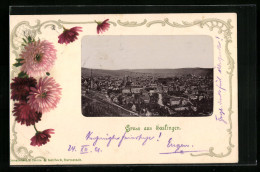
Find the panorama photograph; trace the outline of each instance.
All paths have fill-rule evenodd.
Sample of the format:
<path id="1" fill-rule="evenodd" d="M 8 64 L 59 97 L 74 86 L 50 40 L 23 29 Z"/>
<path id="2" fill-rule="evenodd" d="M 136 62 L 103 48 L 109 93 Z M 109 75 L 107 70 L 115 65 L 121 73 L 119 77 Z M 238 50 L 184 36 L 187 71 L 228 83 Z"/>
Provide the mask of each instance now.
<path id="1" fill-rule="evenodd" d="M 86 36 L 82 38 L 81 81 L 81 101 L 82 115 L 86 117 L 200 117 L 213 115 L 213 68 L 214 64 L 213 57 L 213 41 L 211 37 L 203 35 L 187 35 L 179 36 L 167 35 L 159 36 L 151 35 L 144 36 L 133 35 L 129 36 Z"/>

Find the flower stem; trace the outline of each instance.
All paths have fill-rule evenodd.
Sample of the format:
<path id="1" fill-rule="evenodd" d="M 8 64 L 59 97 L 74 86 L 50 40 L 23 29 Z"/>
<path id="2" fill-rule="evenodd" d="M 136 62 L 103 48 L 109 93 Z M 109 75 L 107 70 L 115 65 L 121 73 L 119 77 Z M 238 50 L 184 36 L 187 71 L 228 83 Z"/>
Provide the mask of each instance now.
<path id="1" fill-rule="evenodd" d="M 34 128 L 36 132 L 37 133 L 38 133 L 38 129 L 37 131 L 36 127 L 34 123 Z"/>
<path id="2" fill-rule="evenodd" d="M 69 30 L 67 29 L 63 26 L 62 26 L 64 31 Z"/>
<path id="3" fill-rule="evenodd" d="M 94 22 L 98 24 L 98 25 L 102 23 L 95 20 Z"/>

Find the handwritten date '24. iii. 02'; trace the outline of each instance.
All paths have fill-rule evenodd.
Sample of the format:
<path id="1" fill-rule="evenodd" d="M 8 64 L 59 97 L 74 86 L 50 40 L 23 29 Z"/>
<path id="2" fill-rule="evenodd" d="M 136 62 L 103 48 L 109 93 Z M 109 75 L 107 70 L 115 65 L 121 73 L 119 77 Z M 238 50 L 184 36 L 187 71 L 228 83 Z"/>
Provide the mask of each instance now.
<path id="1" fill-rule="evenodd" d="M 106 136 L 102 136 L 96 135 L 93 131 L 89 131 L 86 135 L 85 140 L 88 142 L 85 144 L 83 144 L 78 147 L 77 145 L 68 145 L 68 151 L 71 152 L 79 152 L 80 154 L 97 153 L 101 153 L 107 149 L 112 145 L 116 145 L 119 149 L 124 143 L 125 142 L 130 142 L 134 144 L 139 144 L 143 146 L 145 146 L 151 143 L 152 142 L 160 142 L 160 138 L 162 138 L 162 132 L 159 132 L 158 136 L 140 134 L 136 134 L 136 135 L 125 132 L 120 136 L 118 136 L 114 134 L 112 135 L 106 134 Z M 165 147 L 170 151 L 162 152 L 157 152 L 160 154 L 182 154 L 196 152 L 203 152 L 208 150 L 197 150 L 194 145 L 190 144 L 176 143 L 173 137 L 168 137 L 167 142 L 163 143 L 163 147 Z"/>

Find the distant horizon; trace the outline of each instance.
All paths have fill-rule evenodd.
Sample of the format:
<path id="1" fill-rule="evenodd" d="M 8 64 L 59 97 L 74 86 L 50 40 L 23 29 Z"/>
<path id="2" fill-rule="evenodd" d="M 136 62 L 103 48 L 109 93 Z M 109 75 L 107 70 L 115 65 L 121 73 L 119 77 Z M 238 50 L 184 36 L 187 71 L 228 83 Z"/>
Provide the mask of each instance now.
<path id="1" fill-rule="evenodd" d="M 194 74 L 195 75 L 209 75 L 207 74 L 213 75 L 214 69 L 215 68 L 186 68 L 166 69 L 124 69 L 116 70 L 98 69 L 86 68 L 82 67 L 81 70 L 81 75 L 84 76 L 90 75 L 92 73 L 93 75 L 106 76 L 126 76 L 124 75 L 133 76 L 137 76 L 149 74 L 150 75 L 165 77 L 166 76 L 168 77 L 180 75 Z"/>
<path id="2" fill-rule="evenodd" d="M 212 37 L 205 35 L 130 35 L 126 36 L 112 35 L 107 36 L 86 36 L 82 38 L 82 51 L 81 66 L 87 68 L 100 69 L 113 70 L 128 69 L 126 70 L 135 69 L 167 69 L 190 68 L 214 68 L 213 45 L 213 41 Z"/>
<path id="3" fill-rule="evenodd" d="M 145 68 L 131 69 L 102 69 L 94 68 L 84 67 L 80 67 L 83 68 L 88 69 L 103 70 L 164 70 L 179 69 L 197 69 L 195 68 L 200 69 L 213 69 L 213 66 L 212 68 L 208 67 L 188 67 L 174 68 L 152 68 L 154 69 L 150 68 Z"/>

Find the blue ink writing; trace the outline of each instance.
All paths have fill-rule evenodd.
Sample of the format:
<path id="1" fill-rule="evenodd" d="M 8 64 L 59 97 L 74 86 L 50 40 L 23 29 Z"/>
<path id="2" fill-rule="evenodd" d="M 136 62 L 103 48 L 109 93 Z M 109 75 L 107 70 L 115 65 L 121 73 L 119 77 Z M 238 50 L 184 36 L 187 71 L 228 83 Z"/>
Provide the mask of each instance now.
<path id="1" fill-rule="evenodd" d="M 106 147 L 110 147 L 110 145 L 115 144 L 112 146 L 116 146 L 119 148 L 123 146 L 121 145 L 125 142 L 132 143 L 139 143 L 139 145 L 145 146 L 151 142 L 155 143 L 155 142 L 159 144 L 160 140 L 163 136 L 162 131 L 158 133 L 157 137 L 149 135 L 139 134 L 136 135 L 130 134 L 125 131 L 122 136 L 117 136 L 114 134 L 106 134 L 106 136 L 103 136 L 95 135 L 93 131 L 89 131 L 86 135 L 85 140 L 91 143 L 87 143 L 81 146 L 80 150 L 80 154 L 98 153 L 98 154 L 103 152 L 101 146 L 106 145 Z M 208 151 L 206 150 L 194 150 L 193 145 L 189 144 L 178 143 L 174 143 L 172 136 L 171 138 L 169 138 L 166 144 L 162 143 L 166 145 L 166 148 L 170 150 L 159 154 L 182 154 L 190 152 L 197 152 Z M 69 145 L 68 151 L 72 152 L 76 150 L 76 146 L 72 145 Z M 99 144 L 100 146 L 97 145 Z"/>
<path id="2" fill-rule="evenodd" d="M 176 144 L 172 142 L 172 138 L 169 138 L 167 146 L 167 148 L 173 148 L 174 151 L 169 152 L 159 153 L 160 154 L 175 154 L 177 153 L 182 154 L 190 152 L 190 153 L 193 152 L 202 152 L 207 150 L 183 150 L 187 148 L 192 148 L 193 146 L 194 145 L 182 144 Z"/>
<path id="3" fill-rule="evenodd" d="M 125 140 L 136 140 L 141 141 L 139 140 L 144 140 L 142 144 L 144 146 L 148 140 L 151 140 L 155 138 L 153 137 L 146 136 L 146 137 L 142 136 L 142 134 L 139 134 L 141 135 L 134 137 L 136 136 L 132 136 L 128 137 L 126 135 L 126 131 L 123 136 L 122 136 L 120 141 L 118 145 L 118 147 L 120 147 L 124 139 Z"/>
<path id="4" fill-rule="evenodd" d="M 120 137 L 119 137 L 115 135 L 105 137 L 97 136 L 93 136 L 93 132 L 91 131 L 89 131 L 85 139 L 93 141 L 93 146 L 96 146 L 99 140 L 107 141 L 107 147 L 109 147 L 112 141 L 119 141 L 118 143 L 118 147 L 120 147 L 122 145 L 123 141 L 128 140 L 134 140 L 141 141 L 143 146 L 149 141 L 154 139 L 154 136 L 143 136 L 142 134 L 135 136 L 129 135 L 131 136 L 127 136 L 127 132 L 123 132 L 125 133 Z"/>
<path id="5" fill-rule="evenodd" d="M 222 62 L 224 61 L 221 54 L 221 44 L 218 40 L 218 44 L 217 47 L 219 51 L 218 59 L 217 68 L 219 73 L 221 74 L 222 72 Z"/>
<path id="6" fill-rule="evenodd" d="M 76 146 L 69 145 L 68 151 L 74 152 L 75 150 L 76 152 Z"/>
<path id="7" fill-rule="evenodd" d="M 111 137 L 112 136 L 108 137 L 102 137 L 98 136 L 92 137 L 93 132 L 89 131 L 87 135 L 86 136 L 86 140 L 94 140 L 93 145 L 94 147 L 96 145 L 99 140 L 104 140 L 109 141 L 107 143 L 107 147 L 109 147 L 112 140 L 119 140 L 120 138 L 121 137 L 117 137 L 114 135 Z"/>
<path id="8" fill-rule="evenodd" d="M 82 145 L 81 148 L 81 150 L 80 154 L 84 154 L 89 153 L 88 150 L 89 145 Z"/>
<path id="9" fill-rule="evenodd" d="M 218 115 L 215 114 L 215 118 L 216 120 L 224 123 L 224 124 L 228 124 L 227 123 L 224 119 L 225 112 L 224 111 L 222 106 L 223 98 L 223 92 L 227 91 L 226 90 L 223 86 L 222 75 L 222 64 L 224 60 L 222 57 L 221 50 L 222 46 L 220 40 L 222 41 L 223 40 L 218 37 L 216 37 L 218 40 L 217 48 L 218 50 L 218 58 L 217 69 L 218 73 L 215 81 L 216 85 L 216 86 L 218 89 L 217 94 L 218 92 L 218 100 L 217 102 L 219 106 L 218 109 Z"/>

